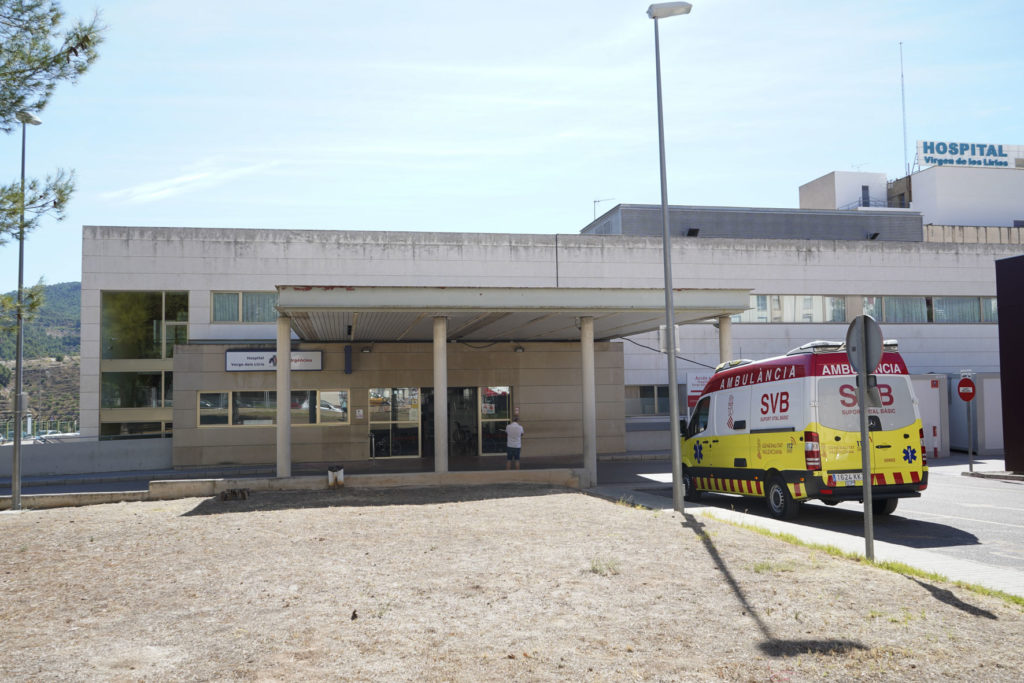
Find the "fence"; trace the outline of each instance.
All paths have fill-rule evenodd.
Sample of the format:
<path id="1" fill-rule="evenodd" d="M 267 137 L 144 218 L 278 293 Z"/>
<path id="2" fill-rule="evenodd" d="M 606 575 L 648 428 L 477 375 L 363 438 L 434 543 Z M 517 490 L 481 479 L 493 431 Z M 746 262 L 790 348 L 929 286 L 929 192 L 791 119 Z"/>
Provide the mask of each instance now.
<path id="1" fill-rule="evenodd" d="M 64 417 L 51 416 L 39 419 L 28 417 L 23 418 L 22 429 L 22 435 L 24 439 L 34 439 L 47 436 L 61 434 L 77 434 L 79 430 L 79 418 L 63 416 Z M 0 442 L 12 441 L 15 433 L 15 421 L 13 416 L 2 416 L 0 420 Z"/>

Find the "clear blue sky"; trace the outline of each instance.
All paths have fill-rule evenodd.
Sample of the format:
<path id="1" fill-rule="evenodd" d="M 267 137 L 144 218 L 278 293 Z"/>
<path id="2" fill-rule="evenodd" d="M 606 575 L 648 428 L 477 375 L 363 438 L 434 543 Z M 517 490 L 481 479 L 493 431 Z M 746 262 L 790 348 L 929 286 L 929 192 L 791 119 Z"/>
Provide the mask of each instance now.
<path id="1" fill-rule="evenodd" d="M 75 168 L 79 186 L 64 223 L 47 222 L 26 241 L 26 283 L 80 280 L 81 225 L 111 225 L 552 233 L 577 233 L 592 217 L 617 203 L 659 203 L 653 31 L 644 3 L 627 0 L 518 0 L 514 2 L 306 0 L 300 3 L 229 0 L 63 2 L 69 16 L 88 16 L 98 7 L 109 29 L 98 61 L 77 85 L 62 85 L 28 136 L 28 174 L 43 175 L 58 167 Z M 862 0 L 848 3 L 817 0 L 695 0 L 692 14 L 661 21 L 670 203 L 677 204 L 776 207 L 797 207 L 799 185 L 834 170 L 864 170 L 902 176 L 904 151 L 898 43 L 903 42 L 909 156 L 917 139 L 1024 144 L 1024 54 L 1021 49 L 1024 3 L 1019 0 Z M 17 246 L 0 246 L 0 292 L 16 288 Z M 0 138 L 7 180 L 19 176 L 20 133 Z"/>

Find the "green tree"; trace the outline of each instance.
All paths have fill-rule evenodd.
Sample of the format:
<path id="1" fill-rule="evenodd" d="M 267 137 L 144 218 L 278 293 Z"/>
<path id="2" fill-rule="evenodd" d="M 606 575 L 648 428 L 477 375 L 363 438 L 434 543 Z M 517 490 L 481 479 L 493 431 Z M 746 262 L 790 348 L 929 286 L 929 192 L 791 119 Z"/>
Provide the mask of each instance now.
<path id="1" fill-rule="evenodd" d="M 62 28 L 64 13 L 56 0 L 0 0 L 0 131 L 10 133 L 18 127 L 16 115 L 20 111 L 37 112 L 44 108 L 58 83 L 66 81 L 75 82 L 97 58 L 97 47 L 102 41 L 104 28 L 97 13 L 89 22 L 76 21 L 67 28 Z M 26 179 L 23 192 L 20 178 L 11 184 L 0 186 L 0 245 L 19 238 L 22 227 L 26 233 L 36 228 L 45 215 L 62 221 L 66 205 L 74 189 L 74 173 L 59 169 L 44 180 Z M 40 305 L 41 281 L 30 294 L 22 308 L 25 316 Z M 0 303 L 5 319 L 13 310 L 16 319 L 16 297 L 5 297 Z"/>
<path id="2" fill-rule="evenodd" d="M 78 21 L 62 32 L 61 25 L 64 14 L 58 2 L 51 0 L 0 0 L 0 130 L 9 134 L 17 125 L 15 114 L 20 111 L 38 112 L 45 107 L 57 84 L 63 81 L 75 82 L 97 58 L 96 48 L 102 40 L 103 27 L 97 13 L 89 23 Z"/>

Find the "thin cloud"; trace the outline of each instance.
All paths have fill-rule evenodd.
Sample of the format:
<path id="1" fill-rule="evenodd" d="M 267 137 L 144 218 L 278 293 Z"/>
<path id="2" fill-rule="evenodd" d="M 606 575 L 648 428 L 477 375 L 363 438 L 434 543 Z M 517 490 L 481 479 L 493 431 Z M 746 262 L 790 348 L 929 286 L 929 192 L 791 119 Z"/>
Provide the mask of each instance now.
<path id="1" fill-rule="evenodd" d="M 101 194 L 101 198 L 110 201 L 127 204 L 144 204 L 222 185 L 232 180 L 262 172 L 278 165 L 277 161 L 230 169 L 216 169 L 186 174 L 169 179 L 142 184 Z"/>

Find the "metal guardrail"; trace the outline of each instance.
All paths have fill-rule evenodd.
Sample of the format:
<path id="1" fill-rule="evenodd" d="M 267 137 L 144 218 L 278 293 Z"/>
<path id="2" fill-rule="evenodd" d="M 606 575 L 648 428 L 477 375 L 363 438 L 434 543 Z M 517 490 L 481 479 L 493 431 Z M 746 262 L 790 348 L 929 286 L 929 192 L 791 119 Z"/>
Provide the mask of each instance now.
<path id="1" fill-rule="evenodd" d="M 858 200 L 842 206 L 838 207 L 838 210 L 846 211 L 861 208 L 910 208 L 897 203 L 881 199 L 872 199 L 866 202 L 862 200 Z"/>

